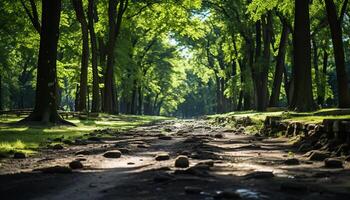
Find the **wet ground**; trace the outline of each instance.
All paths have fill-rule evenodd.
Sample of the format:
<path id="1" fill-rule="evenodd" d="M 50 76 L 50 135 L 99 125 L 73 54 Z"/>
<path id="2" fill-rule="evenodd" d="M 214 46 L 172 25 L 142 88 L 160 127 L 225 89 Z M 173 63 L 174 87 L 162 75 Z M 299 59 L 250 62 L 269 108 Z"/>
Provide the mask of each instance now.
<path id="1" fill-rule="evenodd" d="M 345 163 L 344 168 L 328 169 L 324 167 L 324 162 L 311 161 L 301 154 L 297 154 L 285 138 L 267 138 L 256 135 L 237 134 L 234 130 L 211 126 L 206 121 L 198 120 L 188 121 L 168 121 L 150 126 L 140 127 L 124 133 L 115 133 L 114 137 L 98 138 L 83 145 L 71 145 L 61 150 L 46 149 L 36 156 L 24 159 L 1 159 L 0 178 L 0 199 L 115 199 L 138 200 L 150 199 L 159 200 L 171 199 L 175 200 L 196 199 L 210 200 L 215 199 L 279 199 L 284 200 L 315 199 L 350 199 L 350 162 Z M 78 159 L 83 165 L 82 169 L 55 171 L 41 170 L 53 166 L 67 167 L 70 162 Z M 120 158 L 105 158 L 103 153 L 120 149 L 122 154 Z M 180 155 L 189 161 L 189 166 L 175 167 L 175 160 Z"/>

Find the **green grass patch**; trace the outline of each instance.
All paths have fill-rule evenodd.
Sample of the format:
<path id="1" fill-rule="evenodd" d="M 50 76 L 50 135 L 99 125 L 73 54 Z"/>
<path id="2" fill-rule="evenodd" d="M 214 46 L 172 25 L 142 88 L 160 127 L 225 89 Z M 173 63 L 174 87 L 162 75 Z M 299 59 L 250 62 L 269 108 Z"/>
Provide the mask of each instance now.
<path id="1" fill-rule="evenodd" d="M 57 138 L 63 138 L 69 140 L 73 140 L 77 138 L 84 138 L 84 135 L 98 129 L 104 129 L 108 128 L 113 129 L 126 130 L 153 122 L 163 120 L 170 119 L 170 118 L 155 116 L 139 116 L 117 115 L 110 115 L 102 114 L 99 118 L 85 120 L 69 119 L 69 121 L 74 123 L 77 127 L 63 126 L 33 126 L 17 125 L 16 122 L 20 120 L 20 118 L 12 117 L 0 118 L 0 154 L 10 154 L 16 152 L 34 153 L 41 147 L 46 146 L 48 140 L 53 140 Z"/>
<path id="2" fill-rule="evenodd" d="M 300 113 L 283 111 L 269 112 L 244 111 L 242 112 L 232 112 L 223 114 L 215 115 L 208 116 L 208 118 L 213 120 L 218 117 L 223 118 L 231 118 L 233 117 L 238 118 L 247 117 L 251 118 L 255 125 L 246 127 L 246 132 L 256 133 L 262 127 L 263 123 L 267 116 L 276 116 L 282 117 L 283 121 L 290 122 L 313 123 L 321 123 L 325 119 L 350 119 L 350 109 L 343 109 L 331 108 L 329 109 L 324 109 L 313 112 L 308 112 Z"/>

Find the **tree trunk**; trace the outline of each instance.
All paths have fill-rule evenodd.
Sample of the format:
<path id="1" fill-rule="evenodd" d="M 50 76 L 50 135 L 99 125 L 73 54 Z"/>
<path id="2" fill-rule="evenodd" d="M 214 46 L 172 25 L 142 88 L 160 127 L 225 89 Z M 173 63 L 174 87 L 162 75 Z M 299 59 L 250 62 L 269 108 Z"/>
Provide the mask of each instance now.
<path id="1" fill-rule="evenodd" d="M 254 84 L 256 110 L 261 112 L 265 111 L 268 103 L 268 90 L 267 86 L 268 76 L 268 71 L 270 63 L 270 48 L 272 33 L 272 16 L 270 12 L 269 12 L 266 17 L 262 20 L 256 23 L 256 48 L 255 63 L 254 67 L 252 71 L 254 79 Z M 262 33 L 261 27 L 263 27 L 263 44 L 264 48 L 262 58 L 261 55 L 261 31 Z"/>
<path id="2" fill-rule="evenodd" d="M 3 110 L 3 106 L 2 91 L 2 76 L 0 73 L 0 110 Z"/>
<path id="3" fill-rule="evenodd" d="M 104 87 L 105 85 L 104 92 L 104 107 L 103 111 L 107 113 L 114 114 L 118 114 L 117 103 L 116 88 L 115 83 L 114 66 L 115 60 L 116 30 L 116 11 L 118 3 L 117 1 L 113 0 L 109 0 L 108 14 L 109 18 L 109 28 L 107 54 L 107 64 L 104 79 Z"/>
<path id="4" fill-rule="evenodd" d="M 315 106 L 313 100 L 312 89 L 311 66 L 311 54 L 310 31 L 309 6 L 309 0 L 295 0 L 295 10 L 294 41 L 294 63 L 293 70 L 294 90 L 290 107 L 293 110 L 301 112 L 311 111 L 315 109 Z"/>
<path id="5" fill-rule="evenodd" d="M 131 103 L 131 114 L 135 115 L 137 110 L 137 86 L 136 79 L 135 79 L 133 84 L 134 84 L 132 92 Z"/>
<path id="6" fill-rule="evenodd" d="M 142 87 L 140 86 L 138 86 L 138 95 L 139 93 L 138 98 L 138 114 L 141 115 L 143 114 L 142 111 L 143 100 Z"/>
<path id="7" fill-rule="evenodd" d="M 221 92 L 220 85 L 221 87 L 220 78 L 217 74 L 215 74 L 216 86 L 216 101 L 217 109 L 217 113 L 220 113 L 218 114 L 222 113 L 222 105 L 221 96 Z"/>
<path id="8" fill-rule="evenodd" d="M 320 76 L 319 68 L 318 57 L 318 48 L 317 43 L 314 38 L 312 41 L 313 53 L 313 65 L 315 72 L 315 80 L 317 92 L 317 99 L 319 99 L 322 91 L 321 87 Z M 319 103 L 318 105 L 320 106 Z M 318 101 L 317 102 L 318 104 Z"/>
<path id="9" fill-rule="evenodd" d="M 82 51 L 81 66 L 80 83 L 79 98 L 78 111 L 87 111 L 87 106 L 86 108 L 87 100 L 87 84 L 88 72 L 89 50 L 89 36 L 88 27 L 84 11 L 82 0 L 73 0 L 73 6 L 75 10 L 77 19 L 81 25 L 82 37 L 83 44 L 82 45 Z"/>
<path id="10" fill-rule="evenodd" d="M 44 123 L 67 124 L 73 125 L 72 124 L 63 120 L 57 111 L 57 73 L 56 68 L 57 46 L 59 35 L 59 27 L 61 7 L 61 0 L 42 0 L 42 26 L 40 36 L 40 46 L 38 60 L 37 74 L 36 97 L 34 111 L 26 118 L 21 122 L 39 122 Z"/>
<path id="11" fill-rule="evenodd" d="M 346 70 L 345 65 L 345 59 L 343 41 L 341 22 L 338 18 L 337 13 L 336 7 L 333 0 L 325 0 L 327 14 L 328 20 L 330 27 L 333 45 L 334 54 L 336 66 L 337 81 L 338 89 L 338 103 L 340 108 L 350 108 L 350 97 L 348 83 L 348 79 Z"/>
<path id="12" fill-rule="evenodd" d="M 282 21 L 283 26 L 282 31 L 279 47 L 279 51 L 277 57 L 276 67 L 275 71 L 273 84 L 272 89 L 272 91 L 269 104 L 270 107 L 277 107 L 278 105 L 280 94 L 282 81 L 283 77 L 283 73 L 285 66 L 285 58 L 287 46 L 287 44 L 289 32 L 288 24 L 286 22 Z"/>
<path id="13" fill-rule="evenodd" d="M 319 105 L 323 106 L 325 102 L 325 95 L 327 79 L 327 75 L 328 57 L 328 53 L 325 48 L 324 50 L 323 59 L 323 66 L 322 73 L 320 73 L 320 84 L 319 88 L 320 90 L 319 95 L 317 101 Z"/>
<path id="14" fill-rule="evenodd" d="M 94 26 L 94 16 L 97 15 L 94 8 L 95 6 L 94 0 L 89 0 L 88 5 L 88 26 L 90 34 L 91 50 L 92 59 L 91 57 L 92 65 L 93 81 L 92 96 L 92 107 L 91 111 L 95 113 L 101 112 L 100 111 L 100 106 L 101 108 L 100 101 L 99 80 L 98 64 L 97 62 L 98 58 L 97 41 Z"/>

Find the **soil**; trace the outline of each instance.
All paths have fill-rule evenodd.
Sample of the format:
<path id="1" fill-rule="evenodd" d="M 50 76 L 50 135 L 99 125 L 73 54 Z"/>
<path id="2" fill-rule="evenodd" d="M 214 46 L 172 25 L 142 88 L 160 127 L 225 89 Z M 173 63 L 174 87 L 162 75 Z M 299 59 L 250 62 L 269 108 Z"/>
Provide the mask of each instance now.
<path id="1" fill-rule="evenodd" d="M 279 200 L 321 199 L 333 200 L 350 199 L 350 162 L 344 162 L 344 168 L 326 169 L 323 161 L 311 161 L 303 155 L 296 153 L 286 138 L 271 138 L 241 134 L 221 127 L 210 126 L 205 120 L 185 120 L 181 121 L 167 121 L 149 126 L 139 127 L 127 132 L 117 133 L 112 137 L 102 137 L 98 140 L 90 141 L 83 145 L 71 145 L 60 150 L 44 149 L 34 156 L 23 159 L 0 159 L 0 199 L 114 199 L 137 200 L 168 200 L 188 199 L 192 200 L 233 199 L 264 199 Z M 41 169 L 54 166 L 69 167 L 69 163 L 78 159 L 83 164 L 83 168 L 59 173 L 47 172 L 43 173 Z M 188 156 L 190 166 L 186 168 L 175 168 L 175 159 L 180 155 Z M 123 153 L 120 158 L 105 158 L 103 153 L 118 150 Z M 156 156 L 165 153 L 169 154 L 170 158 L 159 161 L 155 160 Z M 291 162 L 285 162 L 291 159 L 298 159 Z"/>

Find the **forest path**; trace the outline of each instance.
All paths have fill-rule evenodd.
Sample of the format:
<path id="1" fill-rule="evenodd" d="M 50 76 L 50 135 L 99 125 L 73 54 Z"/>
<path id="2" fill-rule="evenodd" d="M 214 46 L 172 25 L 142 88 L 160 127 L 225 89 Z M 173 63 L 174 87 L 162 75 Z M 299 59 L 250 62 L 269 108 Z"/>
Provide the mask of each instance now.
<path id="1" fill-rule="evenodd" d="M 302 155 L 290 153 L 294 151 L 286 138 L 269 138 L 240 134 L 235 134 L 233 130 L 212 126 L 203 120 L 186 120 L 184 121 L 168 121 L 149 126 L 139 127 L 125 133 L 119 133 L 112 137 L 100 138 L 86 145 L 70 146 L 63 150 L 44 152 L 34 158 L 22 160 L 9 160 L 7 164 L 8 168 L 5 174 L 0 176 L 0 195 L 6 199 L 124 199 L 129 200 L 140 199 L 201 199 L 205 200 L 218 199 L 287 199 L 350 199 L 350 179 L 349 162 L 344 169 L 325 169 L 322 162 L 312 162 Z M 45 173 L 32 173 L 32 169 L 56 165 L 65 166 L 74 159 L 80 159 L 85 168 L 65 174 Z M 173 165 L 178 155 L 188 155 L 190 167 L 185 168 L 178 168 Z M 103 158 L 103 153 L 118 149 L 124 154 L 119 158 Z M 169 158 L 162 161 L 156 161 L 155 156 L 168 154 Z M 20 171 L 25 173 L 8 174 Z"/>

